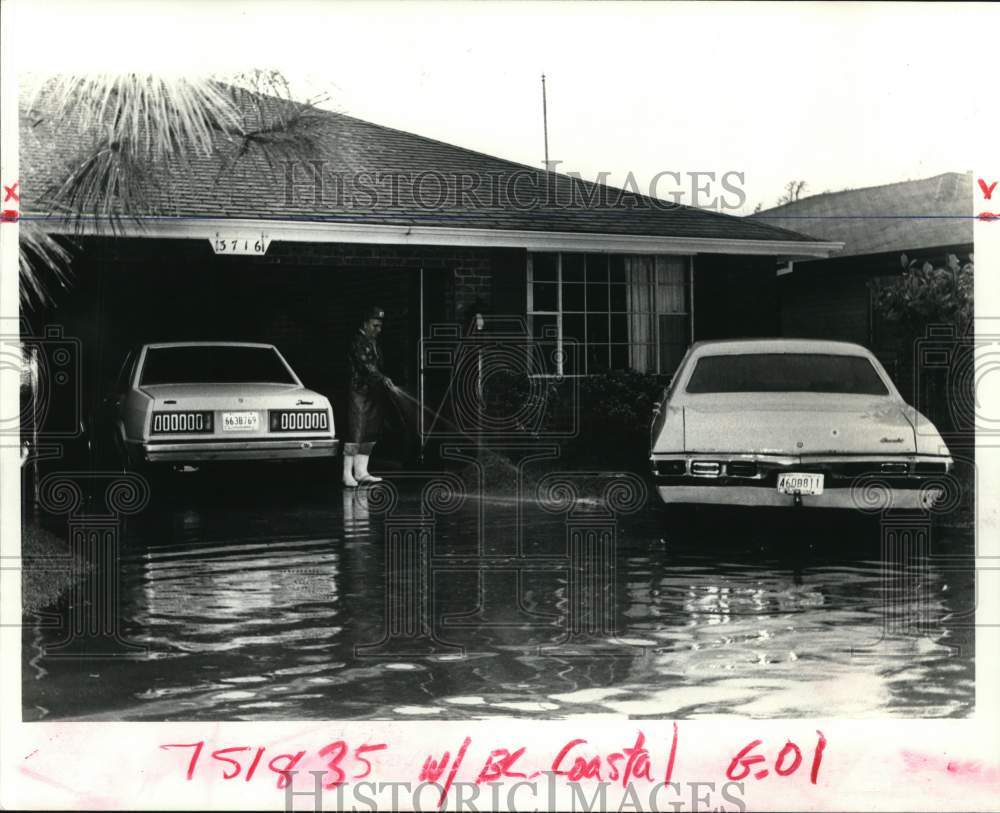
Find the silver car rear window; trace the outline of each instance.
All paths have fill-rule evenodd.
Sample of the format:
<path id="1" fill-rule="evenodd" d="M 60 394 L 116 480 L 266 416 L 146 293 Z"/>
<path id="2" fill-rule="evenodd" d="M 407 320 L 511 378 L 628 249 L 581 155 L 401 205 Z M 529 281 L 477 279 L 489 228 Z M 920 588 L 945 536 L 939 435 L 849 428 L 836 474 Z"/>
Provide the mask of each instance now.
<path id="1" fill-rule="evenodd" d="M 807 392 L 888 396 L 888 389 L 869 360 L 862 356 L 809 353 L 754 353 L 747 354 L 706 355 L 699 359 L 687 385 L 686 392 L 693 394 L 750 392 Z"/>
<path id="2" fill-rule="evenodd" d="M 184 346 L 180 347 L 150 348 L 146 353 L 140 384 L 145 385 L 190 383 L 199 384 L 224 383 L 272 383 L 291 384 L 296 383 L 279 356 L 272 348 L 212 346 Z"/>

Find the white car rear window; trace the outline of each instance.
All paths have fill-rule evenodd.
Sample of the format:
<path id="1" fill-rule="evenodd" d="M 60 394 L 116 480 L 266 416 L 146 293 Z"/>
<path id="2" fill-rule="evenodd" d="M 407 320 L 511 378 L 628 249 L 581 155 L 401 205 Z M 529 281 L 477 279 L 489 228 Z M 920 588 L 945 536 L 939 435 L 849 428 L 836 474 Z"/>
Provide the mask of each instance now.
<path id="1" fill-rule="evenodd" d="M 747 354 L 707 355 L 699 358 L 685 391 L 694 394 L 748 392 L 806 392 L 887 396 L 889 391 L 868 358 L 857 356 L 811 353 L 755 353 Z"/>
<path id="2" fill-rule="evenodd" d="M 222 383 L 271 383 L 292 384 L 296 383 L 274 348 L 226 346 L 182 346 L 176 347 L 150 348 L 146 354 L 140 384 L 145 385 L 191 383 L 201 384 Z"/>

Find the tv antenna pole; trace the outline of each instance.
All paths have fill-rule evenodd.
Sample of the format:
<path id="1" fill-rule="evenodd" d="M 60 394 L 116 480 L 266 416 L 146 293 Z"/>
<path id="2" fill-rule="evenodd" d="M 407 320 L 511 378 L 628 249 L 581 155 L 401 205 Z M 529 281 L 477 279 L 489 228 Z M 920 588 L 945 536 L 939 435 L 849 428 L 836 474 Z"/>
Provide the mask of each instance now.
<path id="1" fill-rule="evenodd" d="M 549 169 L 549 154 L 548 145 L 547 122 L 547 110 L 546 87 L 546 80 L 544 72 L 541 76 L 543 111 L 544 154 L 545 156 L 545 167 L 547 172 Z"/>

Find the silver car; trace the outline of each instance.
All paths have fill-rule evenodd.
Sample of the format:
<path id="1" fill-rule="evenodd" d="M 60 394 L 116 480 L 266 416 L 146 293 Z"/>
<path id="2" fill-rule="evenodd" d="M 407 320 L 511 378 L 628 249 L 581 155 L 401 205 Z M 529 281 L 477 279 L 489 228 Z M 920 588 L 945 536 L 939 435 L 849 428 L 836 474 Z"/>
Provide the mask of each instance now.
<path id="1" fill-rule="evenodd" d="M 942 480 L 954 465 L 948 449 L 934 425 L 904 401 L 873 353 L 858 345 L 833 341 L 772 339 L 701 342 L 691 346 L 658 406 L 652 426 L 650 458 L 658 494 L 665 503 L 877 509 L 893 508 L 928 509 L 944 495 Z"/>
<path id="2" fill-rule="evenodd" d="M 337 453 L 333 412 L 328 398 L 306 388 L 274 345 L 230 342 L 178 342 L 143 345 L 130 353 L 122 367 L 113 392 L 105 401 L 105 428 L 122 460 L 134 466 L 145 463 L 195 464 L 208 461 L 279 460 L 331 457 Z"/>

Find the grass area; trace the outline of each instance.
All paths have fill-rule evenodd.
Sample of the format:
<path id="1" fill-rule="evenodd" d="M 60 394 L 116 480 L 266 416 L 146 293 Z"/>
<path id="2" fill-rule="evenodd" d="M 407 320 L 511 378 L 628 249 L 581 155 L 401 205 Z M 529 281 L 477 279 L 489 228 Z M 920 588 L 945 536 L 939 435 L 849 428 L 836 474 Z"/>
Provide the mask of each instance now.
<path id="1" fill-rule="evenodd" d="M 22 526 L 22 613 L 31 613 L 55 603 L 77 578 L 91 568 L 90 563 L 79 560 L 72 562 L 66 542 L 37 524 L 29 523 Z"/>

